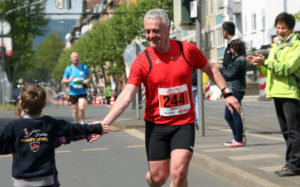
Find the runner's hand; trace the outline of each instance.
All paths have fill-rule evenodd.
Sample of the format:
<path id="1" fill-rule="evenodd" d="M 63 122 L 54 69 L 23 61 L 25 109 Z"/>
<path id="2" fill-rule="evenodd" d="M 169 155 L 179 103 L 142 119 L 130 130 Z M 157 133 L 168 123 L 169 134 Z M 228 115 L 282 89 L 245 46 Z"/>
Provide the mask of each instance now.
<path id="1" fill-rule="evenodd" d="M 91 140 L 90 138 L 89 143 L 91 143 L 97 140 L 104 134 L 105 134 L 109 133 L 112 129 L 112 127 L 107 125 L 102 125 L 102 123 L 101 121 L 95 121 L 88 124 L 91 125 L 101 124 L 102 126 L 103 131 L 102 135 L 96 134 L 92 134 L 91 136 Z"/>
<path id="2" fill-rule="evenodd" d="M 231 107 L 234 107 L 238 113 L 239 115 L 240 113 L 240 104 L 238 100 L 233 96 L 230 96 L 225 99 L 225 103 L 231 113 L 233 113 L 233 108 Z"/>

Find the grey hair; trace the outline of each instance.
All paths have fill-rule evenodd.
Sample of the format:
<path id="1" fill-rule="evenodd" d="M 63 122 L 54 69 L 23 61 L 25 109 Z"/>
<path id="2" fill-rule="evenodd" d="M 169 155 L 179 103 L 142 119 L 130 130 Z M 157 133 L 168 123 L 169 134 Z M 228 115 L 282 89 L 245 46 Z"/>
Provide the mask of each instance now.
<path id="1" fill-rule="evenodd" d="M 163 24 L 167 27 L 169 26 L 169 23 L 170 21 L 166 10 L 161 9 L 157 8 L 153 9 L 152 9 L 147 12 L 144 17 L 144 21 L 146 19 L 162 19 Z"/>

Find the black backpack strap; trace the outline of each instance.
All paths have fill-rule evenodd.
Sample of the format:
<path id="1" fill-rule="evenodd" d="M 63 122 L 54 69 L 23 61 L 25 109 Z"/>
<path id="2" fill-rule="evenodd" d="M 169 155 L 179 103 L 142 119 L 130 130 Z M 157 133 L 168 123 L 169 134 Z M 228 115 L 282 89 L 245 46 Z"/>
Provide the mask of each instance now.
<path id="1" fill-rule="evenodd" d="M 176 40 L 177 44 L 178 44 L 180 49 L 183 56 L 183 57 L 188 64 L 188 65 L 192 66 L 188 61 L 185 56 L 184 53 L 182 43 L 180 41 Z"/>
<path id="2" fill-rule="evenodd" d="M 149 64 L 149 71 L 146 77 L 147 80 L 148 75 L 149 75 L 152 68 L 152 62 L 150 58 L 149 54 L 147 50 L 145 50 L 145 54 L 148 60 Z"/>

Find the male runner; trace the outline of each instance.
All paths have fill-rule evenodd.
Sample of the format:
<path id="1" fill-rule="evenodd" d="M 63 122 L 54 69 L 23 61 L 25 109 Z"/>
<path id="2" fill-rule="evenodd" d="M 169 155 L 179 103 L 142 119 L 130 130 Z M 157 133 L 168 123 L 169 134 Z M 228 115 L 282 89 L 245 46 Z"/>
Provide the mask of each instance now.
<path id="1" fill-rule="evenodd" d="M 70 89 L 69 92 L 69 101 L 71 102 L 73 110 L 73 116 L 76 123 L 79 123 L 79 111 L 80 113 L 80 123 L 83 124 L 85 123 L 85 102 L 87 98 L 87 88 L 90 77 L 91 79 L 90 72 L 88 66 L 79 63 L 79 57 L 77 52 L 72 52 L 70 56 L 70 59 L 72 63 L 70 66 L 66 67 L 62 81 L 61 80 L 62 84 L 68 84 Z"/>
<path id="2" fill-rule="evenodd" d="M 124 111 L 134 98 L 142 82 L 145 86 L 146 90 L 146 107 L 144 117 L 146 125 L 146 147 L 149 169 L 146 175 L 146 179 L 151 187 L 162 186 L 167 180 L 171 172 L 171 187 L 184 187 L 188 186 L 187 178 L 189 165 L 192 156 L 194 144 L 195 134 L 194 122 L 195 118 L 191 81 L 193 68 L 200 68 L 222 89 L 226 91 L 227 86 L 225 81 L 217 69 L 208 63 L 207 59 L 195 45 L 185 42 L 179 42 L 169 39 L 170 28 L 168 15 L 165 10 L 159 9 L 152 9 L 145 14 L 144 21 L 145 36 L 149 46 L 144 52 L 137 56 L 131 67 L 130 74 L 126 86 L 117 99 L 113 107 L 101 123 L 107 125 L 111 125 Z M 234 98 L 230 92 L 225 92 L 225 103 L 232 111 L 232 107 L 239 111 L 240 106 L 238 101 Z M 93 140 L 98 138 L 96 135 Z"/>

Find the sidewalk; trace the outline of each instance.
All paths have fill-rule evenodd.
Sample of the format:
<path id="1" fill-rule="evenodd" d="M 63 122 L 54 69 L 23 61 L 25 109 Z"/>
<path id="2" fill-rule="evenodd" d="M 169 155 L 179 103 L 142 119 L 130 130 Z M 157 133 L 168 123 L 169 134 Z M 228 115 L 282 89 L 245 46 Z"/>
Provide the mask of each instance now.
<path id="1" fill-rule="evenodd" d="M 281 134 L 279 133 L 257 132 L 247 132 L 247 143 L 245 147 L 233 148 L 226 148 L 223 144 L 224 142 L 229 140 L 231 136 L 231 132 L 227 126 L 223 128 L 217 127 L 207 123 L 205 131 L 205 136 L 201 135 L 200 131 L 196 131 L 196 139 L 194 153 L 192 162 L 199 164 L 204 167 L 213 171 L 218 174 L 236 182 L 243 186 L 256 187 L 261 186 L 268 187 L 287 186 L 292 187 L 300 186 L 300 176 L 286 177 L 279 177 L 274 174 L 275 170 L 279 169 L 283 166 L 285 157 L 285 144 Z M 113 125 L 120 129 L 141 127 L 139 129 L 143 134 L 144 120 L 121 120 L 114 123 Z"/>

